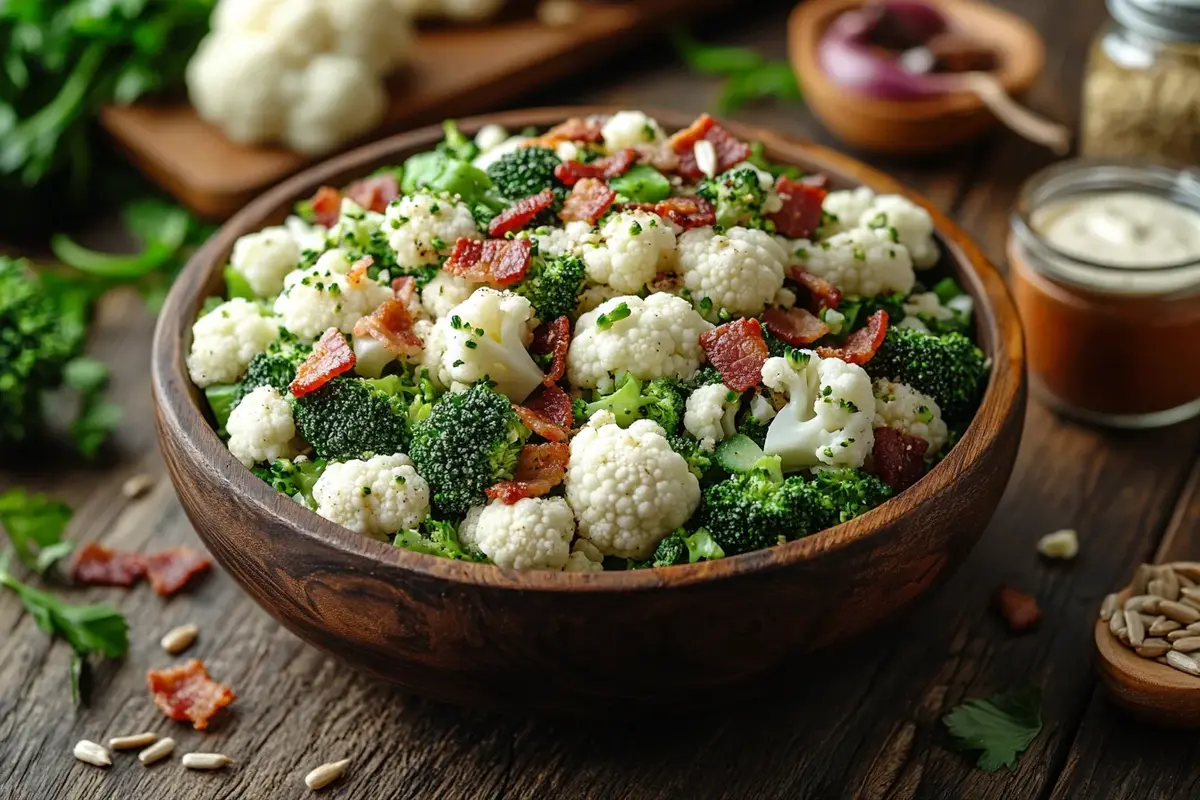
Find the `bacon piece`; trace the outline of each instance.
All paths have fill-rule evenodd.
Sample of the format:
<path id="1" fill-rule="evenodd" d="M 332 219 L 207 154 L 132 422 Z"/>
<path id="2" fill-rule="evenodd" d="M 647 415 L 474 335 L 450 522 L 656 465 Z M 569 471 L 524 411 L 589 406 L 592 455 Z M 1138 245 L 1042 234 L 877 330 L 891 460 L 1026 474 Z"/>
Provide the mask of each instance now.
<path id="1" fill-rule="evenodd" d="M 669 141 L 672 150 L 677 154 L 679 162 L 676 168 L 676 173 L 693 181 L 705 176 L 697 164 L 694 150 L 695 144 L 702 140 L 708 140 L 713 145 L 717 158 L 717 173 L 722 172 L 746 160 L 751 154 L 750 147 L 736 138 L 708 114 L 703 114 L 688 128 L 674 134 Z"/>
<path id="2" fill-rule="evenodd" d="M 366 255 L 354 263 L 347 275 L 347 281 L 351 286 L 358 287 L 368 276 L 368 270 L 374 263 L 374 258 L 370 255 Z"/>
<path id="3" fill-rule="evenodd" d="M 677 196 L 668 198 L 656 204 L 653 209 L 658 215 L 667 219 L 682 228 L 689 229 L 708 226 L 716 224 L 716 216 L 714 208 L 706 199 L 694 196 Z"/>
<path id="4" fill-rule="evenodd" d="M 231 688 L 211 679 L 201 660 L 193 659 L 186 663 L 162 670 L 149 670 L 147 674 L 148 686 L 156 706 L 168 718 L 179 721 L 191 721 L 195 730 L 205 730 L 213 715 L 236 699 L 236 694 Z"/>
<path id="5" fill-rule="evenodd" d="M 888 327 L 888 313 L 884 310 L 879 310 L 868 318 L 867 326 L 851 333 L 839 347 L 819 347 L 816 352 L 823 358 L 838 358 L 848 363 L 862 365 L 870 361 L 885 339 Z"/>
<path id="6" fill-rule="evenodd" d="M 1007 585 L 1000 585 L 992 597 L 992 606 L 1004 619 L 1010 630 L 1014 632 L 1024 632 L 1037 624 L 1041 616 L 1037 598 Z"/>
<path id="7" fill-rule="evenodd" d="M 572 160 L 563 162 L 556 166 L 554 172 L 556 178 L 566 186 L 574 186 L 580 179 L 591 178 L 608 180 L 626 173 L 637 162 L 638 154 L 636 150 L 628 148 L 589 163 Z"/>
<path id="8" fill-rule="evenodd" d="M 331 379 L 352 369 L 356 362 L 356 357 L 349 343 L 339 330 L 331 327 L 325 332 L 314 346 L 309 356 L 298 368 L 296 377 L 288 388 L 294 397 L 300 398 L 322 387 Z"/>
<path id="9" fill-rule="evenodd" d="M 543 323 L 534 330 L 533 338 L 529 350 L 536 355 L 552 355 L 552 360 L 546 375 L 546 383 L 554 383 L 561 379 L 565 373 L 567 355 L 571 336 L 569 319 L 564 316 L 549 322 Z"/>
<path id="10" fill-rule="evenodd" d="M 347 186 L 344 195 L 365 209 L 380 213 L 385 212 L 389 204 L 400 195 L 400 185 L 393 173 L 384 173 L 356 181 Z"/>
<path id="11" fill-rule="evenodd" d="M 737 319 L 701 334 L 700 343 L 709 361 L 717 370 L 726 386 L 737 391 L 746 391 L 761 383 L 761 370 L 769 354 L 759 321 L 755 319 Z"/>
<path id="12" fill-rule="evenodd" d="M 768 308 L 762 315 L 762 324 L 775 336 L 790 345 L 800 347 L 813 343 L 830 332 L 830 327 L 805 308 L 793 308 L 786 310 L 775 308 Z"/>
<path id="13" fill-rule="evenodd" d="M 489 224 L 489 234 L 494 237 L 503 237 L 507 234 L 521 230 L 536 218 L 539 214 L 552 206 L 555 200 L 555 193 L 550 189 L 545 189 L 540 193 L 521 199 L 494 217 Z"/>
<path id="14" fill-rule="evenodd" d="M 837 309 L 840 305 L 842 298 L 841 291 L 831 282 L 821 277 L 793 266 L 788 272 L 789 276 L 807 290 L 808 294 L 807 308 L 814 313 L 819 313 L 821 308 Z"/>
<path id="15" fill-rule="evenodd" d="M 566 141 L 594 144 L 603 142 L 603 121 L 596 118 L 583 118 L 573 117 L 555 126 L 541 136 L 530 141 L 525 146 L 539 145 L 553 149 L 558 143 Z"/>
<path id="16" fill-rule="evenodd" d="M 551 443 L 525 445 L 520 454 L 512 480 L 501 482 L 485 490 L 488 497 L 510 505 L 524 498 L 544 496 L 563 481 L 571 450 L 566 442 L 549 442 Z"/>
<path id="17" fill-rule="evenodd" d="M 891 428 L 881 427 L 874 430 L 875 437 L 872 454 L 872 469 L 886 484 L 896 491 L 902 491 L 918 481 L 925 473 L 925 454 L 929 444 L 925 440 Z"/>
<path id="18" fill-rule="evenodd" d="M 78 584 L 130 587 L 146 574 L 146 560 L 141 554 L 120 552 L 91 541 L 84 545 L 78 552 L 72 563 L 70 574 L 71 580 Z"/>
<path id="19" fill-rule="evenodd" d="M 358 337 L 371 337 L 397 356 L 411 356 L 423 351 L 423 341 L 413 330 L 413 321 L 405 304 L 397 299 L 390 299 L 384 302 L 369 315 L 359 319 L 353 329 L 353 336 Z"/>
<path id="20" fill-rule="evenodd" d="M 442 267 L 446 271 L 459 276 L 472 283 L 485 283 L 499 287 L 504 287 L 522 279 L 528 269 L 532 252 L 532 241 L 522 238 L 508 240 L 492 239 L 482 241 L 463 238 L 457 241 L 451 255 Z"/>
<path id="21" fill-rule="evenodd" d="M 593 225 L 612 206 L 617 194 L 599 179 L 585 178 L 577 182 L 567 197 L 559 214 L 560 219 L 566 222 L 581 220 L 586 221 Z"/>
<path id="22" fill-rule="evenodd" d="M 411 301 L 415 295 L 417 288 L 416 279 L 412 276 L 402 276 L 392 279 L 391 286 L 396 299 L 407 306 Z"/>
<path id="23" fill-rule="evenodd" d="M 573 423 L 573 416 L 570 396 L 556 384 L 548 383 L 542 387 L 521 406 L 514 405 L 514 409 L 526 427 L 546 439 L 552 441 L 567 441 L 568 432 Z"/>
<path id="24" fill-rule="evenodd" d="M 157 552 L 146 557 L 146 573 L 155 593 L 163 597 L 169 597 L 180 591 L 196 576 L 207 572 L 211 567 L 211 561 L 203 552 L 187 547 L 178 547 Z"/>
<path id="25" fill-rule="evenodd" d="M 310 200 L 310 204 L 317 223 L 326 227 L 331 227 L 339 220 L 342 197 L 341 191 L 329 186 L 321 186 Z"/>
<path id="26" fill-rule="evenodd" d="M 808 238 L 819 226 L 823 216 L 822 205 L 827 192 L 824 188 L 809 185 L 781 175 L 776 182 L 776 191 L 782 203 L 781 209 L 766 216 L 775 224 L 777 233 L 794 238 Z"/>

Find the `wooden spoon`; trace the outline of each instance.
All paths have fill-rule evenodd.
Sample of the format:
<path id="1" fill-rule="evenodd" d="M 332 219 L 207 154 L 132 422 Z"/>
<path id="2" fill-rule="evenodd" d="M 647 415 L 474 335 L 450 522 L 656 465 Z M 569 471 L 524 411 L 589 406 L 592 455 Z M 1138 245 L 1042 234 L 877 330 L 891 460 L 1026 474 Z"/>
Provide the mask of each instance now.
<path id="1" fill-rule="evenodd" d="M 1143 658 L 1127 647 L 1112 633 L 1106 620 L 1097 620 L 1094 631 L 1097 670 L 1102 683 L 1112 700 L 1138 718 L 1157 725 L 1180 728 L 1200 727 L 1200 677 L 1192 676 L 1151 659 Z M 1127 586 L 1118 596 L 1119 608 L 1132 595 L 1132 588 Z"/>

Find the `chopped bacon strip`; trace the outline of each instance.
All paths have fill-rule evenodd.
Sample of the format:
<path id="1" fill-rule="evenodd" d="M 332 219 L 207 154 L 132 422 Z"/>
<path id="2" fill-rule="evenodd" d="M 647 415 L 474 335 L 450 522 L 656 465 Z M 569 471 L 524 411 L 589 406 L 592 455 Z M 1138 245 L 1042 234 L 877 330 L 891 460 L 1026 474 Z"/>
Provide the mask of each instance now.
<path id="1" fill-rule="evenodd" d="M 708 114 L 703 114 L 688 128 L 678 132 L 671 137 L 670 146 L 678 156 L 679 162 L 676 170 L 677 174 L 689 179 L 696 180 L 704 176 L 697 163 L 694 151 L 695 145 L 699 140 L 706 140 L 713 144 L 717 159 L 717 173 L 722 172 L 746 160 L 751 154 L 750 147 L 736 138 Z"/>
<path id="2" fill-rule="evenodd" d="M 830 328 L 816 316 L 806 309 L 800 308 L 787 309 L 769 308 L 761 315 L 762 323 L 773 335 L 792 346 L 801 347 L 811 344 L 830 332 Z"/>
<path id="3" fill-rule="evenodd" d="M 775 224 L 777 233 L 794 238 L 808 238 L 820 225 L 823 213 L 822 207 L 827 191 L 823 188 L 809 185 L 780 175 L 776 183 L 776 191 L 782 203 L 781 209 L 766 216 Z"/>
<path id="4" fill-rule="evenodd" d="M 347 275 L 347 282 L 352 286 L 357 287 L 363 280 L 367 278 L 369 269 L 374 263 L 374 257 L 370 255 L 366 255 L 354 263 Z"/>
<path id="5" fill-rule="evenodd" d="M 566 186 L 573 186 L 582 178 L 609 179 L 625 174 L 637 161 L 638 151 L 631 149 L 625 149 L 589 163 L 574 160 L 562 162 L 555 167 L 554 173 L 556 178 Z"/>
<path id="6" fill-rule="evenodd" d="M 886 484 L 896 491 L 902 491 L 918 481 L 925 473 L 925 454 L 928 447 L 926 440 L 886 427 L 881 427 L 874 430 L 875 439 L 872 454 L 872 469 Z"/>
<path id="7" fill-rule="evenodd" d="M 869 362 L 885 339 L 888 327 L 888 315 L 886 311 L 879 310 L 869 318 L 866 326 L 851 333 L 839 347 L 819 347 L 816 352 L 823 358 L 838 358 L 848 363 L 862 365 Z"/>
<path id="8" fill-rule="evenodd" d="M 322 387 L 331 379 L 352 369 L 356 362 L 356 357 L 348 341 L 337 328 L 329 328 L 314 346 L 310 356 L 298 367 L 296 377 L 288 388 L 294 397 L 300 398 Z"/>
<path id="9" fill-rule="evenodd" d="M 603 121 L 594 117 L 586 118 L 573 117 L 555 126 L 541 136 L 530 141 L 526 146 L 540 145 L 553 149 L 558 143 L 566 141 L 594 144 L 603 142 Z"/>
<path id="10" fill-rule="evenodd" d="M 521 230 L 536 218 L 539 214 L 552 206 L 555 200 L 555 193 L 550 189 L 546 189 L 539 193 L 522 199 L 498 214 L 490 221 L 488 232 L 492 237 L 503 237 L 507 234 Z"/>
<path id="11" fill-rule="evenodd" d="M 326 227 L 331 227 L 339 220 L 342 195 L 340 191 L 332 187 L 322 185 L 310 200 L 310 204 L 317 223 Z"/>
<path id="12" fill-rule="evenodd" d="M 642 203 L 623 203 L 621 209 L 650 211 L 685 229 L 704 227 L 716 224 L 716 216 L 714 208 L 706 199 L 695 196 L 673 196 L 656 204 Z"/>
<path id="13" fill-rule="evenodd" d="M 211 561 L 203 552 L 187 547 L 176 547 L 146 556 L 146 573 L 156 594 L 163 597 L 169 597 L 180 591 L 196 576 L 207 572 L 211 567 Z"/>
<path id="14" fill-rule="evenodd" d="M 566 441 L 569 437 L 568 429 L 558 425 L 536 411 L 527 407 L 514 404 L 513 408 L 525 426 L 546 440 L 559 442 Z"/>
<path id="15" fill-rule="evenodd" d="M 546 439 L 552 441 L 567 441 L 568 432 L 573 423 L 573 416 L 570 396 L 555 383 L 547 383 L 525 402 L 524 406 L 514 405 L 514 409 L 526 427 Z"/>
<path id="16" fill-rule="evenodd" d="M 552 360 L 546 375 L 546 383 L 554 383 L 561 379 L 565 373 L 567 354 L 571 337 L 569 319 L 564 316 L 540 325 L 535 329 L 529 351 L 537 355 L 552 355 Z"/>
<path id="17" fill-rule="evenodd" d="M 232 689 L 211 679 L 201 660 L 193 659 L 186 663 L 162 670 L 151 670 L 147 672 L 148 686 L 156 706 L 168 718 L 179 721 L 191 721 L 195 730 L 205 730 L 214 714 L 235 700 L 237 696 Z"/>
<path id="18" fill-rule="evenodd" d="M 373 313 L 358 320 L 353 329 L 353 336 L 358 337 L 371 337 L 397 356 L 410 356 L 420 353 L 423 349 L 423 341 L 413 330 L 413 321 L 406 305 L 398 299 L 389 299 L 381 304 Z"/>
<path id="19" fill-rule="evenodd" d="M 510 505 L 524 498 L 544 496 L 563 481 L 570 454 L 569 445 L 565 442 L 549 442 L 551 443 L 525 445 L 519 457 L 512 480 L 501 482 L 485 490 L 488 497 Z"/>
<path id="20" fill-rule="evenodd" d="M 565 200 L 563 208 L 558 215 L 565 222 L 581 220 L 593 225 L 606 213 L 616 199 L 616 193 L 599 179 L 585 178 L 577 182 Z"/>
<path id="21" fill-rule="evenodd" d="M 492 239 L 481 241 L 464 238 L 457 241 L 451 255 L 442 267 L 446 271 L 459 276 L 472 283 L 485 283 L 502 288 L 522 279 L 529 267 L 532 251 L 532 241 L 522 238 L 508 240 Z"/>
<path id="22" fill-rule="evenodd" d="M 127 587 L 131 586 L 146 574 L 146 560 L 141 554 L 120 552 L 91 541 L 80 549 L 71 565 L 70 576 L 73 581 L 80 584 Z"/>
<path id="23" fill-rule="evenodd" d="M 821 308 L 837 309 L 841 305 L 842 296 L 841 291 L 831 282 L 826 279 L 800 269 L 793 266 L 788 272 L 789 277 L 796 281 L 807 290 L 809 296 L 807 306 L 812 313 L 819 313 Z"/>
<path id="24" fill-rule="evenodd" d="M 399 183 L 394 174 L 386 173 L 358 180 L 352 183 L 345 188 L 345 196 L 352 200 L 365 209 L 380 213 L 385 212 L 389 204 L 401 194 Z"/>
<path id="25" fill-rule="evenodd" d="M 746 391 L 758 385 L 761 381 L 762 367 L 769 355 L 759 321 L 755 319 L 737 319 L 701 334 L 700 343 L 709 361 L 717 370 L 726 386 L 737 391 Z"/>
<path id="26" fill-rule="evenodd" d="M 392 280 L 391 286 L 396 299 L 407 306 L 415 295 L 417 288 L 416 279 L 412 276 L 400 276 Z"/>

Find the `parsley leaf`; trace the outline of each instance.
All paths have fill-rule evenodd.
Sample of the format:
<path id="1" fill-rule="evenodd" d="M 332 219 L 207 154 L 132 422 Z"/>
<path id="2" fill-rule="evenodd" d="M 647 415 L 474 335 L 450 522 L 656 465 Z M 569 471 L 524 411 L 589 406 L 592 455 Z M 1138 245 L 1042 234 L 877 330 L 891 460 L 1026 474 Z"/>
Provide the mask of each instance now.
<path id="1" fill-rule="evenodd" d="M 1013 768 L 1020 753 L 1024 752 L 1042 729 L 1040 690 L 1036 687 L 1027 686 L 1016 690 L 984 699 L 969 700 L 955 707 L 943 717 L 943 723 L 953 738 L 957 749 L 982 751 L 977 763 L 980 769 L 993 772 L 1003 767 Z"/>
<path id="2" fill-rule="evenodd" d="M 0 494 L 0 524 L 5 530 L 19 558 L 28 568 L 42 574 L 57 560 L 70 552 L 73 545 L 62 540 L 62 534 L 72 516 L 72 510 L 62 502 L 43 494 L 28 494 L 24 490 L 17 488 Z"/>
<path id="3" fill-rule="evenodd" d="M 670 36 L 679 55 L 690 68 L 702 74 L 721 76 L 727 78 L 716 104 L 716 112 L 724 114 L 732 113 L 747 102 L 765 99 L 798 100 L 802 95 L 792 67 L 786 60 L 767 60 L 755 51 L 747 48 L 708 45 L 698 42 L 685 31 L 675 29 Z"/>

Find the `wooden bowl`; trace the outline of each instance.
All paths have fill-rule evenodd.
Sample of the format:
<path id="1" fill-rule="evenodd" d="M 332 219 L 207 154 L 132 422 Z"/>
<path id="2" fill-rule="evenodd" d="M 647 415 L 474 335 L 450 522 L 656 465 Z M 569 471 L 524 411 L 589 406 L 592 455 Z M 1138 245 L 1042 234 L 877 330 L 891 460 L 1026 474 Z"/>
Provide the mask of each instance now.
<path id="1" fill-rule="evenodd" d="M 844 11 L 863 5 L 863 0 L 807 0 L 796 7 L 789 20 L 789 58 L 798 77 L 807 103 L 815 115 L 841 140 L 855 147 L 886 153 L 905 154 L 937 151 L 980 137 L 998 122 L 975 93 L 955 92 L 924 99 L 902 101 L 879 99 L 857 94 L 831 81 L 818 62 L 818 43 L 829 25 Z M 1018 96 L 1030 88 L 1044 67 L 1044 45 L 1036 30 L 1022 19 L 993 5 L 972 0 L 929 0 L 955 24 L 972 33 L 984 32 L 999 54 L 1000 66 L 995 75 L 1009 95 Z"/>
<path id="2" fill-rule="evenodd" d="M 620 714 L 648 705 L 681 705 L 718 696 L 709 689 L 753 680 L 815 649 L 860 633 L 897 612 L 960 562 L 981 534 L 1000 499 L 1016 456 L 1026 400 L 1023 342 L 1018 317 L 999 274 L 964 233 L 925 200 L 864 165 L 817 146 L 732 124 L 734 134 L 763 142 L 770 157 L 827 173 L 837 186 L 865 184 L 881 192 L 901 192 L 928 207 L 949 260 L 976 304 L 980 343 L 992 360 L 990 382 L 976 419 L 945 460 L 905 493 L 861 517 L 800 541 L 717 561 L 657 570 L 585 574 L 511 571 L 488 565 L 455 562 L 391 547 L 326 521 L 266 486 L 233 458 L 211 429 L 183 363 L 191 342 L 190 326 L 205 297 L 222 289 L 221 271 L 237 237 L 283 219 L 294 203 L 324 184 L 339 185 L 432 146 L 442 137 L 440 128 L 428 127 L 375 143 L 312 168 L 266 193 L 235 216 L 196 254 L 169 294 L 155 333 L 152 375 L 159 439 L 173 481 L 190 519 L 215 557 L 267 611 L 303 639 L 365 671 L 431 697 L 460 704 L 575 713 Z M 614 112 L 605 108 L 556 108 L 511 112 L 461 121 L 468 133 L 491 121 L 512 129 L 550 125 L 570 116 Z M 678 129 L 692 122 L 678 113 L 659 113 L 662 123 Z"/>

